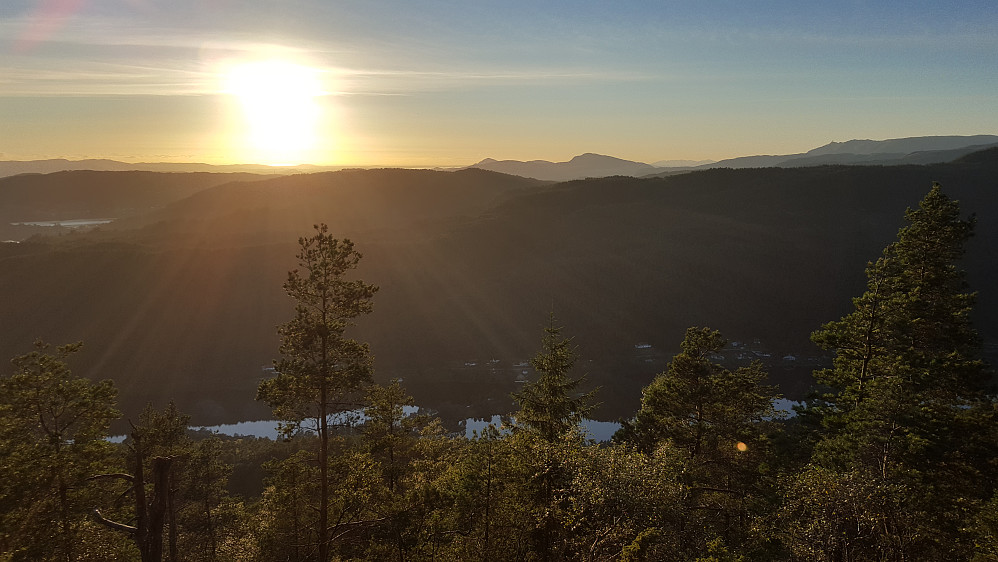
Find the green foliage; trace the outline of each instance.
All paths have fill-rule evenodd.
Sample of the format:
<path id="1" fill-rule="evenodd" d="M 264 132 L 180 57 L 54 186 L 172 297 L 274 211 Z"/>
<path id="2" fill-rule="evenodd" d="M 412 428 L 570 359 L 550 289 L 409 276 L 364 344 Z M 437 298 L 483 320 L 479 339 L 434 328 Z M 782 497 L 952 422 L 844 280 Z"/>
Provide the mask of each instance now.
<path id="1" fill-rule="evenodd" d="M 142 443 L 145 453 L 150 456 L 171 456 L 185 454 L 190 445 L 190 440 L 187 434 L 187 429 L 190 423 L 190 416 L 179 411 L 172 399 L 161 413 L 150 404 L 140 413 L 138 426 L 134 428 L 134 432 L 141 435 Z"/>
<path id="2" fill-rule="evenodd" d="M 440 559 L 457 560 L 523 560 L 529 550 L 529 534 L 531 526 L 527 514 L 528 507 L 524 483 L 530 476 L 514 439 L 500 433 L 495 426 L 490 425 L 470 440 L 455 439 L 455 448 L 442 459 L 448 462 L 437 482 L 440 504 L 434 518 L 441 542 L 438 555 Z"/>
<path id="3" fill-rule="evenodd" d="M 276 363 L 277 377 L 261 382 L 258 391 L 258 399 L 266 401 L 283 424 L 285 434 L 290 435 L 300 428 L 303 421 L 311 420 L 318 435 L 317 461 L 319 490 L 315 539 L 318 561 L 329 561 L 331 542 L 340 523 L 330 523 L 329 415 L 349 408 L 348 397 L 371 380 L 371 363 L 367 345 L 345 337 L 345 331 L 353 319 L 372 310 L 371 299 L 378 288 L 359 280 L 347 280 L 345 275 L 357 265 L 362 256 L 354 250 L 352 241 L 332 238 L 325 223 L 314 227 L 316 232 L 311 238 L 299 238 L 298 269 L 290 271 L 284 289 L 296 302 L 294 318 L 280 327 L 282 359 Z"/>
<path id="4" fill-rule="evenodd" d="M 13 359 L 14 374 L 0 378 L 0 455 L 4 474 L 0 481 L 0 552 L 11 556 L 11 560 L 71 560 L 106 541 L 112 543 L 112 551 L 118 547 L 102 533 L 90 533 L 91 525 L 86 521 L 87 513 L 99 501 L 94 489 L 86 480 L 110 462 L 111 446 L 105 440 L 111 421 L 119 416 L 115 403 L 116 391 L 110 381 L 92 382 L 72 374 L 65 360 L 81 348 L 79 343 L 61 346 L 52 351 L 49 345 L 38 342 L 34 351 Z"/>
<path id="5" fill-rule="evenodd" d="M 863 504 L 855 513 L 891 522 L 890 531 L 856 538 L 871 556 L 890 556 L 916 548 L 921 556 L 944 559 L 963 558 L 970 549 L 965 520 L 975 504 L 992 496 L 995 468 L 990 461 L 998 452 L 994 436 L 995 411 L 989 385 L 989 374 L 979 356 L 979 340 L 970 320 L 975 295 L 967 290 L 964 273 L 956 266 L 973 231 L 974 219 L 962 220 L 958 203 L 947 198 L 936 183 L 916 208 L 904 213 L 907 223 L 877 261 L 867 266 L 868 290 L 854 301 L 855 311 L 837 321 L 828 323 L 811 336 L 819 346 L 836 352 L 833 368 L 815 372 L 815 379 L 828 390 L 807 408 L 821 419 L 822 431 L 814 451 L 814 463 L 833 471 L 831 483 L 855 490 L 858 482 L 875 487 L 867 496 L 880 498 L 876 504 Z M 906 513 L 923 515 L 910 520 L 899 515 L 902 503 Z M 812 486 L 800 486 L 793 493 L 805 493 Z M 829 549 L 855 548 L 830 544 Z"/>
<path id="6" fill-rule="evenodd" d="M 720 352 L 726 343 L 719 332 L 695 327 L 687 330 L 679 353 L 671 361 L 666 372 L 657 376 L 643 392 L 641 406 L 635 418 L 624 423 L 615 438 L 645 453 L 671 451 L 680 464 L 673 474 L 673 485 L 678 487 L 677 500 L 681 507 L 677 520 L 678 551 L 686 556 L 703 552 L 718 534 L 729 544 L 742 544 L 749 540 L 752 516 L 766 509 L 763 474 L 768 470 L 770 435 L 777 429 L 768 419 L 775 415 L 772 403 L 778 395 L 773 388 L 763 384 L 766 374 L 758 363 L 732 371 L 712 361 L 712 356 Z"/>
<path id="7" fill-rule="evenodd" d="M 102 481 L 102 490 L 117 496 L 116 502 L 103 504 L 95 514 L 100 523 L 130 539 L 138 549 L 142 560 L 175 562 L 181 560 L 214 562 L 245 559 L 246 550 L 234 534 L 245 521 L 245 507 L 227 494 L 226 481 L 232 467 L 221 460 L 220 440 L 213 436 L 193 442 L 188 433 L 189 416 L 181 413 L 172 401 L 161 412 L 149 405 L 142 412 L 127 441 L 120 447 L 126 450 L 125 471 L 111 472 L 95 475 L 92 479 Z M 130 508 L 123 506 L 126 496 L 133 496 Z"/>
<path id="8" fill-rule="evenodd" d="M 321 483 L 314 452 L 303 450 L 286 459 L 269 462 L 267 466 L 270 476 L 254 517 L 257 526 L 255 551 L 261 560 L 315 561 L 319 552 L 320 514 L 317 508 L 321 499 Z M 375 522 L 373 510 L 377 503 L 378 484 L 377 479 L 378 468 L 368 454 L 353 447 L 344 437 L 330 440 L 327 489 L 329 494 L 327 535 L 330 543 L 330 555 L 338 549 L 350 552 L 350 540 L 365 536 Z"/>
<path id="9" fill-rule="evenodd" d="M 659 540 L 660 532 L 654 528 L 649 528 L 638 534 L 634 541 L 623 548 L 621 554 L 621 562 L 641 562 L 649 559 L 649 555 L 650 545 Z"/>
<path id="10" fill-rule="evenodd" d="M 924 533 L 938 534 L 922 526 L 921 520 L 929 515 L 919 509 L 915 491 L 898 484 L 886 481 L 876 473 L 853 471 L 840 473 L 812 465 L 793 477 L 784 493 L 786 500 L 779 514 L 776 527 L 783 543 L 793 556 L 801 560 L 835 561 L 840 560 L 864 560 L 949 559 L 932 548 L 931 537 Z"/>
<path id="11" fill-rule="evenodd" d="M 624 422 L 616 438 L 648 452 L 664 441 L 671 441 L 674 446 L 684 450 L 691 459 L 718 449 L 734 449 L 739 441 L 751 448 L 764 436 L 762 420 L 776 416 L 771 402 L 779 396 L 773 388 L 763 384 L 766 374 L 759 363 L 732 371 L 712 362 L 711 356 L 720 352 L 726 343 L 720 333 L 706 328 L 689 328 L 681 345 L 681 352 L 672 359 L 666 372 L 657 376 L 643 392 L 641 406 L 635 418 Z"/>
<path id="12" fill-rule="evenodd" d="M 261 559 L 284 559 L 290 562 L 302 562 L 315 559 L 317 549 L 316 545 L 315 512 L 307 506 L 314 503 L 318 491 L 318 487 L 312 453 L 300 451 L 287 459 L 267 463 L 267 468 L 271 474 L 255 515 L 257 523 L 255 535 L 256 541 L 255 549 L 259 551 Z"/>
<path id="13" fill-rule="evenodd" d="M 524 508 L 533 527 L 529 537 L 534 551 L 542 560 L 560 560 L 571 554 L 571 499 L 574 492 L 572 485 L 579 463 L 583 438 L 578 425 L 592 409 L 596 390 L 583 394 L 577 390 L 585 379 L 568 377 L 576 358 L 571 339 L 563 338 L 553 315 L 542 339 L 541 350 L 531 359 L 531 364 L 540 375 L 537 381 L 527 383 L 522 390 L 512 395 L 520 409 L 514 416 L 512 445 L 524 457 L 520 468 L 530 473 L 524 488 Z"/>
<path id="14" fill-rule="evenodd" d="M 182 478 L 190 446 L 186 431 L 191 417 L 180 412 L 172 400 L 161 413 L 150 404 L 141 412 L 139 425 L 133 428 L 132 436 L 136 463 L 144 463 L 142 474 L 155 476 L 155 466 L 159 458 L 168 458 L 169 462 L 165 485 L 167 489 L 165 493 L 166 503 L 165 510 L 167 534 L 167 544 L 166 559 L 172 562 L 179 558 L 179 548 L 178 539 L 181 532 L 179 528 L 177 518 L 179 498 L 177 497 L 182 485 Z M 153 505 L 157 501 L 155 485 L 152 490 L 149 512 L 155 511 Z"/>
<path id="15" fill-rule="evenodd" d="M 720 538 L 715 538 L 707 543 L 706 556 L 701 556 L 695 559 L 694 562 L 744 562 L 745 558 L 729 551 Z"/>
<path id="16" fill-rule="evenodd" d="M 969 320 L 975 295 L 967 291 L 963 272 L 956 265 L 973 230 L 974 220 L 961 220 L 958 203 L 947 198 L 936 183 L 917 208 L 906 211 L 907 226 L 900 229 L 897 240 L 885 249 L 882 257 L 867 267 L 868 291 L 854 300 L 855 310 L 840 320 L 828 323 L 811 337 L 815 343 L 836 353 L 834 367 L 814 373 L 817 381 L 831 390 L 817 403 L 829 435 L 818 447 L 822 462 L 842 468 L 858 466 L 875 467 L 883 477 L 918 464 L 930 452 L 951 446 L 955 418 L 964 417 L 967 409 L 978 411 L 984 399 L 988 375 L 978 356 L 980 341 Z"/>
<path id="17" fill-rule="evenodd" d="M 597 560 L 612 559 L 619 554 L 624 560 L 668 560 L 678 556 L 681 513 L 682 486 L 677 479 L 683 468 L 683 460 L 673 448 L 661 447 L 649 454 L 639 453 L 629 446 L 589 447 L 584 450 L 581 467 L 574 475 L 573 490 L 573 551 Z"/>
<path id="18" fill-rule="evenodd" d="M 437 539 L 436 534 L 443 529 L 434 512 L 439 506 L 440 491 L 437 481 L 448 465 L 450 444 L 438 422 L 421 413 L 407 414 L 404 408 L 413 406 L 413 400 L 395 380 L 388 386 L 373 385 L 368 392 L 368 406 L 364 409 L 367 417 L 363 427 L 363 449 L 373 462 L 371 470 L 376 479 L 372 488 L 374 495 L 370 507 L 376 524 L 371 525 L 371 543 L 365 554 L 370 559 L 407 559 L 420 558 L 433 551 Z"/>
<path id="19" fill-rule="evenodd" d="M 221 442 L 217 437 L 212 436 L 191 443 L 184 456 L 180 476 L 177 521 L 180 532 L 179 543 L 185 560 L 198 561 L 241 561 L 246 551 L 240 531 L 245 524 L 243 520 L 246 516 L 244 504 L 230 495 L 227 489 L 228 479 L 232 472 L 232 466 L 223 460 Z"/>
<path id="20" fill-rule="evenodd" d="M 294 318 L 279 328 L 281 360 L 276 363 L 277 377 L 261 382 L 257 398 L 268 403 L 278 418 L 287 422 L 285 429 L 290 435 L 304 420 L 311 419 L 317 424 L 312 429 L 318 430 L 328 414 L 344 406 L 346 396 L 371 380 L 371 364 L 367 345 L 345 337 L 345 332 L 354 318 L 370 312 L 372 308 L 371 299 L 378 288 L 359 280 L 348 280 L 345 275 L 356 267 L 361 257 L 350 240 L 338 240 L 328 234 L 328 228 L 325 224 L 315 226 L 316 233 L 311 238 L 299 238 L 300 251 L 297 255 L 300 269 L 290 271 L 283 290 L 296 302 Z"/>
<path id="21" fill-rule="evenodd" d="M 971 527 L 975 542 L 973 561 L 977 562 L 992 561 L 998 559 L 998 494 L 983 505 L 976 515 Z"/>
<path id="22" fill-rule="evenodd" d="M 578 424 L 591 412 L 596 390 L 581 394 L 576 390 L 586 380 L 582 378 L 571 379 L 569 375 L 577 357 L 571 339 L 561 337 L 561 328 L 555 326 L 555 320 L 552 314 L 549 326 L 545 328 L 541 349 L 531 360 L 531 365 L 540 375 L 537 381 L 527 383 L 521 391 L 512 395 L 520 409 L 515 415 L 515 430 L 529 432 L 552 444 L 566 434 L 578 430 Z"/>

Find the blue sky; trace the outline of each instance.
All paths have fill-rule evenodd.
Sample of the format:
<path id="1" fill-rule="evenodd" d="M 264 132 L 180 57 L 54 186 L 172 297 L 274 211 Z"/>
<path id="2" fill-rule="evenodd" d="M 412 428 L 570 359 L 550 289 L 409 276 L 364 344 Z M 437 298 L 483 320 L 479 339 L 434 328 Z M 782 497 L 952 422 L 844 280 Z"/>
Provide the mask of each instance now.
<path id="1" fill-rule="evenodd" d="M 278 162 L 373 165 L 460 165 L 486 158 L 565 160 L 585 151 L 649 162 L 666 159 L 713 159 L 752 154 L 801 152 L 835 139 L 998 133 L 998 2 L 563 2 L 252 0 L 8 0 L 0 6 L 0 159 L 107 157 L 133 161 Z M 322 91 L 309 94 L 275 93 L 270 109 L 226 85 L 230 69 L 259 61 L 278 61 L 309 72 Z M 307 120 L 312 130 L 278 131 L 280 121 Z M 260 75 L 257 89 L 296 80 Z M 291 134 L 311 140 L 285 151 Z M 272 144 L 248 142 L 251 133 L 274 138 Z M 288 106 L 307 106 L 309 112 L 292 112 Z"/>

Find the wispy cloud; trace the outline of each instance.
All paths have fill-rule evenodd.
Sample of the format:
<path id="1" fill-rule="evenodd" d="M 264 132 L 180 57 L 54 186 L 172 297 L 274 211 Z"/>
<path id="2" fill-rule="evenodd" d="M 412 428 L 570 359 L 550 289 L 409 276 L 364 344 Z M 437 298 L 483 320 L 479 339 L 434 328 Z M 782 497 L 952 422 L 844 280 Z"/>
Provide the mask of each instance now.
<path id="1" fill-rule="evenodd" d="M 502 84 L 554 84 L 644 80 L 649 76 L 634 72 L 593 68 L 481 68 L 477 65 L 465 64 L 465 68 L 438 69 L 448 64 L 430 60 L 424 66 L 409 61 L 412 68 L 369 65 L 346 66 L 336 63 L 349 58 L 347 50 L 323 44 L 289 46 L 240 38 L 199 35 L 180 36 L 159 30 L 146 32 L 134 30 L 122 31 L 110 22 L 101 21 L 84 33 L 67 33 L 32 53 L 10 53 L 0 68 L 0 96 L 110 96 L 133 95 L 214 95 L 222 92 L 221 76 L 231 64 L 249 60 L 287 59 L 318 69 L 327 81 L 327 92 L 334 95 L 402 95 L 421 92 Z M 94 32 L 104 28 L 108 33 Z"/>
<path id="2" fill-rule="evenodd" d="M 8 51 L 0 65 L 0 96 L 212 95 L 220 93 L 220 76 L 228 66 L 247 60 L 286 59 L 318 69 L 328 81 L 326 90 L 333 95 L 401 95 L 458 88 L 473 88 L 507 84 L 514 85 L 636 81 L 650 78 L 639 72 L 607 68 L 582 62 L 566 65 L 540 61 L 484 61 L 455 54 L 442 58 L 440 46 L 428 47 L 421 53 L 379 40 L 367 44 L 345 43 L 343 38 L 318 40 L 304 36 L 295 37 L 294 43 L 260 42 L 260 35 L 234 29 L 213 29 L 190 25 L 154 23 L 132 17 L 74 14 L 72 21 L 63 21 L 58 28 L 26 44 L 18 39 L 38 26 L 38 14 L 9 18 L 0 23 L 0 48 Z"/>

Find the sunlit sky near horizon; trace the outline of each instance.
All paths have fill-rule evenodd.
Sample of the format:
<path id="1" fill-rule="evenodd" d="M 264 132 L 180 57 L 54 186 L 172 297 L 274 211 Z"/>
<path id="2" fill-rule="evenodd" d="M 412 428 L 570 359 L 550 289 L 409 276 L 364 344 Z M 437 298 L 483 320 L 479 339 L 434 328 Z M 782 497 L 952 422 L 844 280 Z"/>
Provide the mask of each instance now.
<path id="1" fill-rule="evenodd" d="M 669 159 L 719 159 L 743 155 L 797 153 L 834 141 L 930 135 L 998 134 L 998 2 L 649 2 L 330 0 L 4 0 L 0 5 L 0 160 L 109 158 L 128 161 L 421 166 L 470 164 L 483 158 L 564 160 L 588 151 L 649 163 Z"/>

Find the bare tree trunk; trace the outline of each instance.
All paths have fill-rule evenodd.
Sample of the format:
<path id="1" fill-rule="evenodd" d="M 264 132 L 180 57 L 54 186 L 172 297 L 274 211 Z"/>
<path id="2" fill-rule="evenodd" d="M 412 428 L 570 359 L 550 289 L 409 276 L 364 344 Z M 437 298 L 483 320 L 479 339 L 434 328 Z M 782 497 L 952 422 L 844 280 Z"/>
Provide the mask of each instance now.
<path id="1" fill-rule="evenodd" d="M 162 562 L 163 552 L 163 530 L 170 498 L 170 470 L 173 458 L 167 457 L 156 457 L 152 459 L 153 498 L 151 503 L 147 503 L 145 491 L 144 456 L 141 447 L 141 437 L 133 432 L 136 466 L 133 474 L 102 474 L 92 478 L 117 478 L 129 481 L 133 484 L 135 501 L 136 525 L 132 526 L 116 522 L 103 517 L 98 509 L 94 509 L 93 514 L 97 522 L 113 529 L 125 532 L 131 535 L 139 549 L 142 562 Z"/>
<path id="2" fill-rule="evenodd" d="M 177 545 L 177 529 L 175 500 L 175 493 L 172 470 L 168 470 L 167 479 L 167 508 L 169 531 L 168 537 L 169 545 L 169 554 L 168 558 L 169 562 L 177 562 L 179 559 Z"/>
<path id="3" fill-rule="evenodd" d="M 147 504 L 145 494 L 144 465 L 144 454 L 142 450 L 141 436 L 136 431 L 131 434 L 135 444 L 134 448 L 135 452 L 134 493 L 136 520 L 134 538 L 140 550 L 142 562 L 150 562 L 147 556 L 145 546 L 148 542 L 149 529 Z M 153 560 L 152 562 L 159 562 L 159 560 Z"/>
<path id="4" fill-rule="evenodd" d="M 163 551 L 163 531 L 169 499 L 169 471 L 172 459 L 165 457 L 156 457 L 152 459 L 153 483 L 153 499 L 148 508 L 147 522 L 148 526 L 144 545 L 140 545 L 140 550 L 142 554 L 142 562 L 161 562 Z"/>
<path id="5" fill-rule="evenodd" d="M 62 520 L 62 528 L 63 554 L 67 562 L 72 562 L 75 560 L 73 552 L 73 542 L 72 529 L 69 512 L 68 491 L 68 487 L 60 474 L 59 481 L 60 516 Z"/>
<path id="6" fill-rule="evenodd" d="M 319 562 L 327 562 L 329 558 L 328 529 L 328 431 L 327 408 L 327 380 L 324 372 L 321 383 L 319 411 L 320 415 L 319 426 L 319 457 L 318 461 L 320 470 L 320 499 L 318 527 L 317 531 Z"/>

